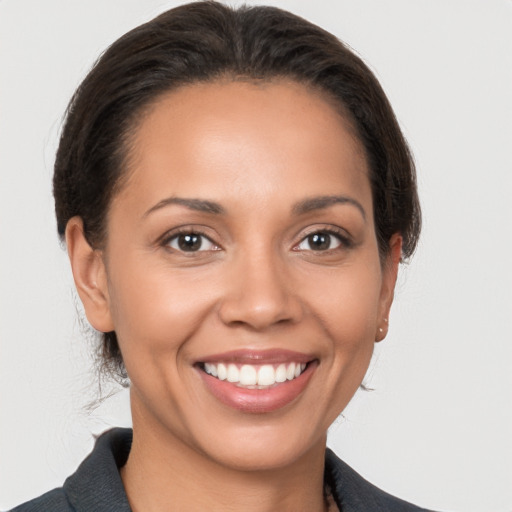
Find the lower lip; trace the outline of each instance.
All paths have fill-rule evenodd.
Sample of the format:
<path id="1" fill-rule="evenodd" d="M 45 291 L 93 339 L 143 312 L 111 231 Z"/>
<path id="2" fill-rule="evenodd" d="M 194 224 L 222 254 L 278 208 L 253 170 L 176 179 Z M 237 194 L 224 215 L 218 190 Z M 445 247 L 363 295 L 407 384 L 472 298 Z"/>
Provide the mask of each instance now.
<path id="1" fill-rule="evenodd" d="M 287 405 L 299 397 L 307 385 L 311 377 L 317 366 L 317 362 L 311 362 L 300 376 L 292 380 L 277 384 L 271 387 L 263 389 L 249 389 L 238 386 L 225 380 L 222 381 L 208 374 L 202 370 L 198 369 L 203 381 L 210 392 L 222 403 L 232 408 L 248 413 L 268 413 L 279 409 Z"/>

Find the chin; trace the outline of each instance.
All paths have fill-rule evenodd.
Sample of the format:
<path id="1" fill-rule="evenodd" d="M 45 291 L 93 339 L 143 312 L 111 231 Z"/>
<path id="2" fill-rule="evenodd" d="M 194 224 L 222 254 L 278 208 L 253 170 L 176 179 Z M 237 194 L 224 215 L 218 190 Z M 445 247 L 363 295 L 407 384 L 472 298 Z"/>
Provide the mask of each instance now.
<path id="1" fill-rule="evenodd" d="M 208 447 L 207 456 L 218 464 L 239 471 L 269 471 L 278 470 L 297 463 L 311 451 L 316 449 L 323 453 L 326 441 L 326 434 L 313 441 L 306 439 L 304 432 L 259 432 L 255 431 L 253 435 L 249 432 L 239 435 L 238 439 L 225 442 L 214 447 Z"/>

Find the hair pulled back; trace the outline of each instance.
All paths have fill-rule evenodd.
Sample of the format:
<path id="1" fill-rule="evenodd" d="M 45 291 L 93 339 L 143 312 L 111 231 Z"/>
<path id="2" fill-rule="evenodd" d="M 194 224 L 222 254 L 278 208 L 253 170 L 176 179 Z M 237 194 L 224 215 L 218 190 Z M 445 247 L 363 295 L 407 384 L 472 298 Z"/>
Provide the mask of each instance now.
<path id="1" fill-rule="evenodd" d="M 91 246 L 100 248 L 105 239 L 107 214 L 112 197 L 122 185 L 127 166 L 126 157 L 128 142 L 140 116 L 160 95 L 184 85 L 228 77 L 259 80 L 290 79 L 327 93 L 352 124 L 365 150 L 370 172 L 375 225 L 381 256 L 386 254 L 391 236 L 399 232 L 403 238 L 403 258 L 411 256 L 417 243 L 421 221 L 413 160 L 390 105 L 379 83 L 363 61 L 334 36 L 300 17 L 274 7 L 244 6 L 236 9 L 211 1 L 187 4 L 170 10 L 127 33 L 111 45 L 100 58 L 74 94 L 69 104 L 56 158 L 53 183 L 58 232 L 62 238 L 70 217 L 80 216 L 84 224 L 84 233 Z M 111 374 L 124 378 L 126 374 L 115 332 L 103 333 L 102 355 L 104 366 Z"/>

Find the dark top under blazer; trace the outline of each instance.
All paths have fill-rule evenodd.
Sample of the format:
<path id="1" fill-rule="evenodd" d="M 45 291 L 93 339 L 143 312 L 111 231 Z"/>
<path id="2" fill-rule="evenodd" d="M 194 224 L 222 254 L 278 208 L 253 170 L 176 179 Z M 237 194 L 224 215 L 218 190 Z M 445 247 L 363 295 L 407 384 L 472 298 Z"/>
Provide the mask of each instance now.
<path id="1" fill-rule="evenodd" d="M 91 454 L 84 460 L 75 473 L 66 480 L 62 488 L 55 489 L 33 500 L 14 508 L 11 512 L 131 512 L 131 511 L 118 469 L 125 464 L 131 447 L 132 437 L 132 430 L 117 428 L 106 432 L 99 437 Z M 337 505 L 342 512 L 429 512 L 390 495 L 389 495 L 368 482 L 341 460 L 331 451 L 327 449 L 325 479 L 330 487 Z"/>

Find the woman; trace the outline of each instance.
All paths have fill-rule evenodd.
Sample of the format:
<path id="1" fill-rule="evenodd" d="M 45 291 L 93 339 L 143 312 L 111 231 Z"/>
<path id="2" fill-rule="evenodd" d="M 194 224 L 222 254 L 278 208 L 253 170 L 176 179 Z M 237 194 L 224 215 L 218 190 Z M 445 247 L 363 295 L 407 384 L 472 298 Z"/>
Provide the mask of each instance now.
<path id="1" fill-rule="evenodd" d="M 77 289 L 90 324 L 103 335 L 104 366 L 119 376 L 130 378 L 133 431 L 114 429 L 100 437 L 93 452 L 64 486 L 14 510 L 343 510 L 421 510 L 372 486 L 325 448 L 327 428 L 339 416 L 361 384 L 376 342 L 386 336 L 398 264 L 413 253 L 419 233 L 420 217 L 413 163 L 388 101 L 370 70 L 332 35 L 291 14 L 270 7 L 232 9 L 213 2 L 200 2 L 173 9 L 122 37 L 108 49 L 79 88 L 70 104 L 55 163 L 54 190 L 59 235 L 65 239 Z"/>

